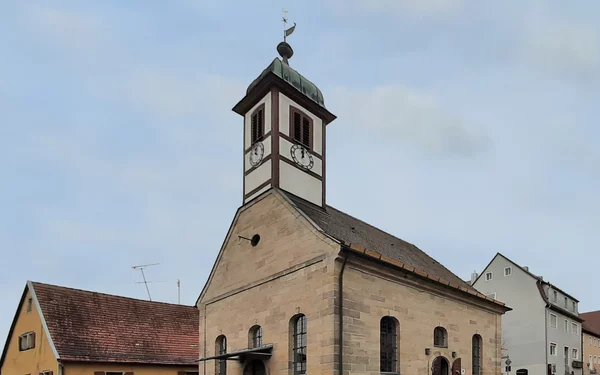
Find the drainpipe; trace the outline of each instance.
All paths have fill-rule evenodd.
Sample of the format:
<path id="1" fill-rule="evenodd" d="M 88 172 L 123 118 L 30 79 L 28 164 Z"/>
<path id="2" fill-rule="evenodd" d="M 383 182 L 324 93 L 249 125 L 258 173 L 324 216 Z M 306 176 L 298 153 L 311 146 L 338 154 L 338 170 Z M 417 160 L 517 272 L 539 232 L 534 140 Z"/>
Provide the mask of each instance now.
<path id="1" fill-rule="evenodd" d="M 339 345 L 338 368 L 338 375 L 343 375 L 343 276 L 348 256 L 349 255 L 345 254 L 344 258 L 338 279 L 338 305 L 339 327 L 339 339 L 338 337 Z"/>

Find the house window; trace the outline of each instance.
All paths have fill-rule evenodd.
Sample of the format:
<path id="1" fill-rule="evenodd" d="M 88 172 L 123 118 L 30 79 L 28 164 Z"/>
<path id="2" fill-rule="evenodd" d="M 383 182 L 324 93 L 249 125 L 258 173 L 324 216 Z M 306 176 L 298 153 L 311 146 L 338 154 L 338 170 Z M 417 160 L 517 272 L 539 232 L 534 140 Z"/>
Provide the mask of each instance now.
<path id="1" fill-rule="evenodd" d="M 557 291 L 554 290 L 553 293 L 553 301 L 556 302 L 557 302 L 557 299 L 558 295 Z"/>
<path id="2" fill-rule="evenodd" d="M 481 375 L 481 367 L 482 362 L 481 358 L 482 348 L 482 340 L 481 336 L 476 334 L 472 339 L 472 375 Z"/>
<path id="3" fill-rule="evenodd" d="M 28 298 L 27 303 L 27 307 L 26 312 L 28 313 L 32 311 L 32 298 Z"/>
<path id="4" fill-rule="evenodd" d="M 555 356 L 557 355 L 556 348 L 557 350 L 557 345 L 555 343 L 551 343 L 550 346 L 550 355 Z"/>
<path id="5" fill-rule="evenodd" d="M 512 273 L 512 267 L 508 267 L 504 268 L 504 276 L 507 277 L 505 276 L 510 276 Z"/>
<path id="6" fill-rule="evenodd" d="M 557 328 L 557 316 L 553 314 L 550 314 L 550 326 L 553 328 Z"/>
<path id="7" fill-rule="evenodd" d="M 576 302 L 574 300 L 572 303 L 573 312 L 576 312 L 577 310 Z"/>
<path id="8" fill-rule="evenodd" d="M 487 281 L 491 281 L 493 278 L 493 273 L 491 272 L 489 272 L 485 274 L 485 280 Z"/>
<path id="9" fill-rule="evenodd" d="M 573 360 L 577 360 L 578 358 L 578 349 L 574 348 L 572 350 L 572 358 Z"/>
<path id="10" fill-rule="evenodd" d="M 217 355 L 223 355 L 227 353 L 227 341 L 225 336 L 223 334 L 217 338 L 215 347 L 215 351 Z M 227 370 L 226 359 L 218 359 L 215 364 L 215 375 L 226 375 Z"/>
<path id="11" fill-rule="evenodd" d="M 35 346 L 35 332 L 30 332 L 24 334 L 19 337 L 19 351 L 23 351 L 33 349 Z"/>
<path id="12" fill-rule="evenodd" d="M 569 331 L 569 324 L 568 320 L 565 319 L 564 322 L 564 331 L 567 332 Z"/>
<path id="13" fill-rule="evenodd" d="M 566 297 L 564 297 L 564 307 L 567 308 L 568 306 L 568 298 Z"/>
<path id="14" fill-rule="evenodd" d="M 312 149 L 312 144 L 313 122 L 311 118 L 297 109 L 290 106 L 291 125 L 290 132 L 294 140 L 295 141 L 309 149 Z"/>
<path id="15" fill-rule="evenodd" d="M 295 375 L 302 374 L 306 374 L 307 354 L 307 323 L 305 315 L 300 315 L 293 318 L 292 322 L 293 336 L 292 334 L 293 342 L 292 352 L 293 358 L 293 372 Z"/>
<path id="16" fill-rule="evenodd" d="M 258 141 L 262 139 L 264 135 L 264 116 L 265 108 L 263 103 L 252 113 L 251 118 L 251 143 L 253 144 Z"/>
<path id="17" fill-rule="evenodd" d="M 576 323 L 572 323 L 572 331 L 574 335 L 577 335 L 578 333 L 578 325 Z"/>
<path id="18" fill-rule="evenodd" d="M 257 348 L 262 346 L 263 345 L 262 336 L 262 329 L 259 325 L 255 325 L 250 329 L 249 334 L 250 341 L 249 346 L 252 348 Z"/>
<path id="19" fill-rule="evenodd" d="M 437 326 L 434 330 L 434 346 L 436 347 L 440 347 L 447 348 L 448 346 L 447 336 L 447 332 L 445 328 Z"/>
<path id="20" fill-rule="evenodd" d="M 394 318 L 388 316 L 381 318 L 380 325 L 380 373 L 398 373 L 397 364 L 398 360 L 397 333 L 397 323 Z"/>

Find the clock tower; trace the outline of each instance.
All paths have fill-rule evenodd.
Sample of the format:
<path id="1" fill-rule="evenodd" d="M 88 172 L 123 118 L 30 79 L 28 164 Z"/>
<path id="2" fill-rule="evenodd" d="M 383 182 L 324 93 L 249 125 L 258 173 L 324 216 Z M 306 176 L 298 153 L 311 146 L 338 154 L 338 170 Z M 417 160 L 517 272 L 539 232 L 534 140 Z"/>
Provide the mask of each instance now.
<path id="1" fill-rule="evenodd" d="M 245 97 L 234 106 L 233 111 L 242 116 L 244 129 L 243 133 L 244 177 L 243 199 L 244 205 L 271 188 L 278 188 L 318 206 L 325 207 L 326 179 L 326 126 L 337 117 L 325 108 L 323 96 L 319 88 L 295 70 L 290 67 L 289 60 L 293 54 L 293 49 L 285 40 L 276 47 L 282 59 L 276 58 L 247 88 Z M 290 35 L 295 26 L 285 31 L 285 36 Z"/>

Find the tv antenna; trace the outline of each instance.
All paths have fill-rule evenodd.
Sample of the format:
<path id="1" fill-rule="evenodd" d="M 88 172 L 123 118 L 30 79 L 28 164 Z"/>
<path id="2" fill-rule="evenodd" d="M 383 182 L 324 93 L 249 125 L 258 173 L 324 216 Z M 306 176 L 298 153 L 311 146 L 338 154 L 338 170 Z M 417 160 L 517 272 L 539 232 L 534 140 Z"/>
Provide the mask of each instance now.
<path id="1" fill-rule="evenodd" d="M 161 263 L 157 263 L 155 264 L 148 264 L 142 265 L 132 266 L 132 269 L 137 270 L 138 268 L 141 272 L 143 278 L 143 282 L 138 282 L 140 283 L 144 283 L 146 288 L 149 300 L 152 301 L 148 285 L 149 282 L 147 281 L 145 277 L 144 270 L 145 268 L 151 266 L 158 265 Z"/>

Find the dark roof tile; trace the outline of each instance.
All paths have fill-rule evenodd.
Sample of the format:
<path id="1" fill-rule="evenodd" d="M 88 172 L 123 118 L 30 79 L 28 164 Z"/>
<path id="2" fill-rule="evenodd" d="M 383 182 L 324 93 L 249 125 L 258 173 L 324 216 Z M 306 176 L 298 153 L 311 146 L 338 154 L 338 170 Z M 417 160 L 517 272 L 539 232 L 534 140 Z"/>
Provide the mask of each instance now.
<path id="1" fill-rule="evenodd" d="M 199 314 L 195 307 L 140 300 L 33 282 L 33 287 L 54 344 L 61 359 L 81 361 L 140 363 L 150 364 L 192 364 L 199 356 Z"/>

